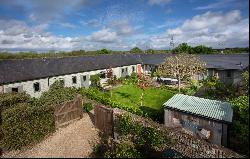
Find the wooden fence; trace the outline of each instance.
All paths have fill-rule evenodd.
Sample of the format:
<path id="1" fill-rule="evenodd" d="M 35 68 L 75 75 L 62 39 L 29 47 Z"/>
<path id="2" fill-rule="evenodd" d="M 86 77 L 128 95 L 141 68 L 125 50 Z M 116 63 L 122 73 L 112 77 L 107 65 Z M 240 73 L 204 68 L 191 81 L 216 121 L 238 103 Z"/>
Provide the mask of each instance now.
<path id="1" fill-rule="evenodd" d="M 112 135 L 113 133 L 113 109 L 108 108 L 104 106 L 99 105 L 94 107 L 95 121 L 95 125 L 97 128 L 105 133 Z"/>
<path id="2" fill-rule="evenodd" d="M 81 107 L 82 103 L 82 99 L 80 95 L 78 95 L 74 100 L 60 104 L 55 106 L 54 114 L 55 118 L 55 127 L 58 128 L 65 125 L 69 124 L 71 121 L 82 118 L 83 114 L 83 111 Z"/>

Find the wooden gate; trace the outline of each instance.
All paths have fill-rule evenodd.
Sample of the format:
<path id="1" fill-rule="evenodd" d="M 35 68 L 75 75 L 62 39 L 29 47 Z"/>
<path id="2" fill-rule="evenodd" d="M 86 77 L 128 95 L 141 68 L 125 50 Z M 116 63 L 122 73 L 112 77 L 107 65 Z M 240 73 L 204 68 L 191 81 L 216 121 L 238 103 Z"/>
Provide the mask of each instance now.
<path id="1" fill-rule="evenodd" d="M 77 96 L 74 100 L 61 104 L 55 106 L 54 114 L 55 116 L 55 127 L 57 128 L 66 125 L 71 121 L 73 120 L 82 118 L 83 114 L 83 111 L 81 107 L 82 103 L 82 101 L 81 96 Z"/>
<path id="2" fill-rule="evenodd" d="M 99 105 L 94 107 L 95 119 L 95 125 L 97 128 L 105 133 L 112 135 L 113 133 L 113 110 L 104 106 L 101 106 Z"/>

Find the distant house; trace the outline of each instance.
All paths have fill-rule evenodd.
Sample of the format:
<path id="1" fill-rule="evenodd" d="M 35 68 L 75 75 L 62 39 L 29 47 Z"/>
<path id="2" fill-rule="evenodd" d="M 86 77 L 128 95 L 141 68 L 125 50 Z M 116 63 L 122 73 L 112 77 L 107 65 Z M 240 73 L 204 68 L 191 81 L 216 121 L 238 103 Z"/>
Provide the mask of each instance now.
<path id="1" fill-rule="evenodd" d="M 173 97 L 163 104 L 164 108 L 164 125 L 168 127 L 180 127 L 188 133 L 194 136 L 205 139 L 209 142 L 219 145 L 228 146 L 228 128 L 232 121 L 233 115 L 233 110 L 228 102 L 223 102 L 201 98 L 181 94 L 177 94 L 173 96 Z"/>
<path id="2" fill-rule="evenodd" d="M 207 72 L 201 75 L 197 75 L 194 77 L 198 80 L 206 79 L 208 77 L 215 76 L 213 75 L 218 75 L 220 81 L 224 83 L 231 84 L 240 84 L 242 80 L 242 76 L 241 75 L 244 70 L 248 68 L 249 64 L 249 54 L 247 53 L 244 53 L 240 54 L 209 54 L 197 55 L 200 59 L 206 63 L 206 66 Z M 142 62 L 142 66 L 144 73 L 149 74 L 155 69 L 167 58 L 171 56 L 173 56 L 173 54 L 151 54 L 149 55 L 141 55 Z"/>

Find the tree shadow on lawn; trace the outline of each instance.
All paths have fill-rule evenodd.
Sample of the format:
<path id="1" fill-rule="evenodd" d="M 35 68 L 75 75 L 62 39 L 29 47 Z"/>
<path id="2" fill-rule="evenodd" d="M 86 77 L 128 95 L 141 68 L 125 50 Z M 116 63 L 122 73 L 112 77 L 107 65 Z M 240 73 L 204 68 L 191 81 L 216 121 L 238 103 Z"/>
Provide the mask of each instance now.
<path id="1" fill-rule="evenodd" d="M 143 106 L 138 107 L 144 112 L 142 113 L 147 113 L 148 117 L 149 117 L 155 121 L 160 122 L 158 123 L 163 124 L 164 120 L 164 108 L 162 108 L 159 110 L 154 109 L 149 107 Z"/>
<path id="2" fill-rule="evenodd" d="M 125 98 L 127 98 L 131 97 L 131 95 L 127 93 L 119 92 L 115 92 L 115 93 L 120 95 L 121 96 Z"/>

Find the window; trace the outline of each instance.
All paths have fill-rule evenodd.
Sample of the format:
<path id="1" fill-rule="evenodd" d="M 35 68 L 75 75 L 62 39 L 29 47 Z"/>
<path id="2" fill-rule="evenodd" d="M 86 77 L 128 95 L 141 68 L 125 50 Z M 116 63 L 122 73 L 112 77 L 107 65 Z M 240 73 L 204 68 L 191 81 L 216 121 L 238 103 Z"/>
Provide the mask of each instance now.
<path id="1" fill-rule="evenodd" d="M 72 79 L 72 83 L 75 84 L 77 83 L 77 79 L 76 76 L 73 76 Z"/>
<path id="2" fill-rule="evenodd" d="M 40 83 L 37 82 L 33 84 L 34 92 L 36 92 L 40 91 Z"/>
<path id="3" fill-rule="evenodd" d="M 64 86 L 64 79 L 59 79 L 60 83 Z"/>
<path id="4" fill-rule="evenodd" d="M 230 78 L 232 75 L 231 76 L 231 71 L 230 70 L 226 72 L 226 77 Z"/>
<path id="5" fill-rule="evenodd" d="M 12 92 L 18 92 L 18 88 L 17 87 L 13 87 L 15 88 L 12 88 Z"/>
<path id="6" fill-rule="evenodd" d="M 128 72 L 128 68 L 126 67 L 125 71 L 126 69 L 126 72 Z"/>
<path id="7" fill-rule="evenodd" d="M 124 69 L 122 67 L 122 73 L 124 73 Z"/>
<path id="8" fill-rule="evenodd" d="M 136 67 L 132 66 L 132 71 L 135 72 L 135 68 Z"/>
<path id="9" fill-rule="evenodd" d="M 83 76 L 83 81 L 86 81 L 86 76 Z"/>

